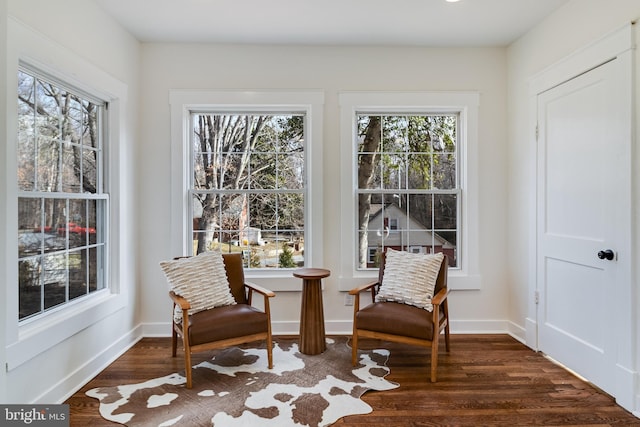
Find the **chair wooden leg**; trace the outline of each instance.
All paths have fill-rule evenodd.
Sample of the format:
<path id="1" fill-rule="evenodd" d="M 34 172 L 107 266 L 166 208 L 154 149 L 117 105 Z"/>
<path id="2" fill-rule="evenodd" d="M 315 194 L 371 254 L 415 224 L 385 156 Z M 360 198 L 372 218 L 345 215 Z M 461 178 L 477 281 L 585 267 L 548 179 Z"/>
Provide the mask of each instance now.
<path id="1" fill-rule="evenodd" d="M 446 299 L 443 304 L 444 311 L 445 327 L 445 347 L 447 352 L 450 352 L 450 329 L 449 325 L 448 306 L 448 302 Z"/>
<path id="2" fill-rule="evenodd" d="M 450 352 L 450 332 L 448 320 L 447 318 L 447 323 L 445 327 L 445 347 L 447 352 Z"/>
<path id="3" fill-rule="evenodd" d="M 183 333 L 183 344 L 185 364 L 186 388 L 191 389 L 192 387 L 192 375 L 191 356 L 191 352 L 187 336 Z"/>
<path id="4" fill-rule="evenodd" d="M 172 357 L 176 357 L 177 355 L 177 333 L 174 326 L 172 324 Z"/>
<path id="5" fill-rule="evenodd" d="M 267 337 L 267 348 L 268 364 L 268 368 L 271 369 L 273 368 L 273 349 L 272 336 L 270 330 Z"/>
<path id="6" fill-rule="evenodd" d="M 430 374 L 431 380 L 434 384 L 437 380 L 437 370 L 438 354 L 438 350 L 439 334 L 432 340 L 431 353 L 431 372 Z"/>
<path id="7" fill-rule="evenodd" d="M 352 337 L 352 365 L 355 366 L 357 365 L 357 358 L 358 342 L 358 338 L 357 331 L 354 327 L 354 329 Z"/>
<path id="8" fill-rule="evenodd" d="M 189 338 L 189 334 L 188 315 L 185 309 L 183 312 L 183 327 L 182 332 L 183 342 L 183 346 L 185 362 L 185 373 L 187 382 L 186 387 L 191 390 L 192 386 L 192 376 L 191 355 L 191 351 Z"/>
<path id="9" fill-rule="evenodd" d="M 191 358 L 191 354 L 189 350 L 185 348 L 185 371 L 187 383 L 186 381 L 186 388 L 191 389 L 192 387 L 192 375 Z"/>

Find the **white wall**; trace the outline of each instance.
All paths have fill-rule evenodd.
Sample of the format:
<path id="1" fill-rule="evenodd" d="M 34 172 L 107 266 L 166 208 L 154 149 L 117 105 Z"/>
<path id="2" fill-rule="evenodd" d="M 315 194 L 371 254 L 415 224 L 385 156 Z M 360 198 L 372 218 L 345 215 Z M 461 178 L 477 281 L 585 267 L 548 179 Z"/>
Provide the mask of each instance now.
<path id="1" fill-rule="evenodd" d="M 180 254 L 171 253 L 169 229 L 170 219 L 170 127 L 169 90 L 176 89 L 308 89 L 325 91 L 323 142 L 323 186 L 324 266 L 335 273 L 325 280 L 324 302 L 326 327 L 328 333 L 348 333 L 351 329 L 352 307 L 344 306 L 344 293 L 338 292 L 339 248 L 342 237 L 340 231 L 340 186 L 349 182 L 340 175 L 340 145 L 338 92 L 363 90 L 382 91 L 410 90 L 437 91 L 476 91 L 480 93 L 479 125 L 479 225 L 481 290 L 455 291 L 450 299 L 453 330 L 507 330 L 507 306 L 505 270 L 506 246 L 506 71 L 506 49 L 439 49 L 417 48 L 255 46 L 189 44 L 142 44 L 141 135 L 137 178 L 141 188 L 138 217 L 140 252 L 140 283 L 142 295 L 141 315 L 150 333 L 169 334 L 169 304 L 166 281 L 158 265 L 160 261 Z M 280 292 L 272 302 L 274 332 L 297 332 L 301 297 L 299 292 Z"/>
<path id="2" fill-rule="evenodd" d="M 3 245 L 1 256 L 0 298 L 8 309 L 2 308 L 0 359 L 3 373 L 0 379 L 0 401 L 10 403 L 55 403 L 63 400 L 132 343 L 140 334 L 135 330 L 141 319 L 137 315 L 136 263 L 135 214 L 136 188 L 134 182 L 139 68 L 139 43 L 117 25 L 92 2 L 81 0 L 11 0 L 2 2 L 2 9 L 7 5 L 8 23 L 7 49 L 2 51 L 3 72 L 0 76 L 9 96 L 3 98 L 1 129 L 6 129 L 8 144 L 3 144 L 0 153 L 0 169 L 3 175 L 0 179 L 0 205 L 8 209 L 1 214 L 0 239 Z M 15 134 L 16 88 L 18 59 L 27 59 L 72 82 L 119 95 L 111 106 L 119 131 L 111 136 L 119 143 L 111 147 L 112 169 L 115 173 L 109 179 L 112 196 L 114 241 L 118 245 L 113 261 L 117 268 L 111 282 L 120 292 L 108 298 L 111 311 L 85 310 L 79 318 L 57 317 L 58 324 L 50 319 L 31 331 L 34 335 L 30 339 L 17 324 L 17 316 L 12 316 L 17 305 L 17 292 L 14 287 L 17 280 L 17 223 L 15 163 Z M 5 46 L 4 15 L 0 42 Z M 11 360 L 9 371 L 5 374 L 5 362 Z"/>
<path id="3" fill-rule="evenodd" d="M 531 282 L 535 277 L 535 254 L 532 249 L 530 231 L 535 224 L 535 148 L 531 143 L 531 125 L 529 121 L 529 81 L 535 75 L 560 60 L 640 17 L 640 3 L 636 0 L 572 0 L 515 43 L 510 46 L 507 53 L 508 71 L 508 172 L 508 224 L 507 237 L 508 257 L 505 264 L 508 268 L 508 282 L 510 286 L 509 318 L 521 328 L 525 329 L 532 302 Z M 634 209 L 635 257 L 639 255 L 640 230 L 637 220 L 640 209 L 640 168 L 636 167 L 634 173 Z M 640 293 L 638 289 L 638 270 L 633 274 L 636 286 L 635 307 L 640 306 Z M 635 359 L 636 373 L 640 365 L 640 347 L 636 342 Z M 640 88 L 636 85 L 636 115 L 639 111 Z M 639 330 L 640 321 L 639 312 L 635 312 L 634 329 Z M 635 149 L 635 166 L 640 165 L 640 150 Z M 640 69 L 640 56 L 636 53 L 636 74 Z M 640 40 L 638 28 L 636 28 L 636 45 Z M 640 408 L 640 399 L 636 398 L 635 409 Z M 636 144 L 640 139 L 640 135 L 636 135 Z M 640 82 L 638 73 L 635 82 Z M 636 124 L 636 132 L 640 129 Z"/>

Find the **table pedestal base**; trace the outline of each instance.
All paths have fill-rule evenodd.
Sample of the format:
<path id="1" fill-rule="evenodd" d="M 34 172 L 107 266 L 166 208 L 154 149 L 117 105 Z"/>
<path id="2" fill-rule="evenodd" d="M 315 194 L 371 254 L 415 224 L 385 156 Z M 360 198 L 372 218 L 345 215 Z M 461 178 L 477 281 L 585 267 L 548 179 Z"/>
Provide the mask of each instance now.
<path id="1" fill-rule="evenodd" d="M 326 351 L 325 331 L 321 279 L 330 276 L 330 271 L 325 269 L 311 268 L 302 268 L 294 271 L 293 275 L 303 280 L 302 298 L 300 324 L 300 340 L 299 349 L 301 353 L 309 355 L 315 355 Z"/>
<path id="2" fill-rule="evenodd" d="M 300 351 L 304 354 L 312 355 L 319 354 L 325 351 L 326 347 L 324 318 L 323 313 L 323 304 L 321 290 L 321 283 L 320 279 L 306 280 L 302 297 L 301 317 L 300 326 Z"/>

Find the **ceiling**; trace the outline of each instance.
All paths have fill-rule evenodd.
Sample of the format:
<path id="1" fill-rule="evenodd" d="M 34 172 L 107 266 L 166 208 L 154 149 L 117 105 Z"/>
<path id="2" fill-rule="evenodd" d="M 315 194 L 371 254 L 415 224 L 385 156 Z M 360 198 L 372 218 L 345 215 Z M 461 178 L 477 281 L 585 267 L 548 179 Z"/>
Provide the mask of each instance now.
<path id="1" fill-rule="evenodd" d="M 167 42 L 267 44 L 417 46 L 468 47 L 507 46 L 569 0 L 462 0 L 452 3 L 441 0 L 180 0 L 93 0 L 141 42 Z"/>

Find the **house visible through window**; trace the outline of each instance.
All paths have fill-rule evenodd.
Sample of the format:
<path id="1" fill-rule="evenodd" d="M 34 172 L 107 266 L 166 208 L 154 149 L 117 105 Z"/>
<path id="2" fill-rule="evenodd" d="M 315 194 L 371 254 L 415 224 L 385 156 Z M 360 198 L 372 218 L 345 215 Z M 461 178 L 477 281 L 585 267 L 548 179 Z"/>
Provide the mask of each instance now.
<path id="1" fill-rule="evenodd" d="M 194 254 L 212 250 L 243 253 L 246 269 L 268 269 L 293 268 L 304 264 L 306 179 L 305 174 L 305 117 L 304 113 L 226 112 L 193 111 L 191 115 L 191 182 L 189 192 L 191 203 L 191 217 L 190 221 Z"/>
<path id="2" fill-rule="evenodd" d="M 103 144 L 104 114 L 106 103 L 28 67 L 22 67 L 18 73 L 18 154 L 17 163 L 18 201 L 18 232 L 19 320 L 29 319 L 105 288 L 108 197 L 103 188 L 104 150 Z"/>
<path id="3" fill-rule="evenodd" d="M 457 266 L 459 231 L 460 190 L 458 167 L 458 137 L 459 113 L 404 114 L 356 112 L 357 180 L 357 227 L 358 269 L 377 268 L 380 253 L 389 248 L 417 253 L 430 253 L 443 252 L 449 256 L 450 266 Z"/>

